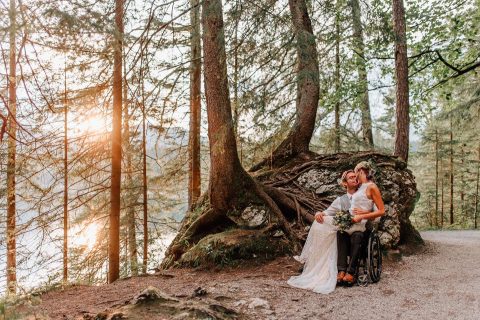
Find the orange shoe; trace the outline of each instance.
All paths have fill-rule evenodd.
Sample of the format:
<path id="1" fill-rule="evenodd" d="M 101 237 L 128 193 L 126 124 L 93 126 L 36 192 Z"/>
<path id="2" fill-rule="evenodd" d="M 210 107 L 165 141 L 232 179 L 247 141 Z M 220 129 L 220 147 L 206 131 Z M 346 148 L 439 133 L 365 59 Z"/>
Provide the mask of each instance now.
<path id="1" fill-rule="evenodd" d="M 354 276 L 348 273 L 343 277 L 343 282 L 344 282 L 349 285 L 353 285 L 354 284 L 356 280 Z"/>
<path id="2" fill-rule="evenodd" d="M 344 271 L 340 271 L 337 276 L 337 283 L 339 283 L 343 281 L 343 279 L 345 276 L 346 275 Z"/>

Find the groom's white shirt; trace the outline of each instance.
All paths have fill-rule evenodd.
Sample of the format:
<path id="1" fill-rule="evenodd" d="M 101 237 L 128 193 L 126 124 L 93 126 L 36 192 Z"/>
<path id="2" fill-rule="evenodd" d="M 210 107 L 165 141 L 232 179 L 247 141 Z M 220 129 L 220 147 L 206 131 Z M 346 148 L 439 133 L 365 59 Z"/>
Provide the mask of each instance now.
<path id="1" fill-rule="evenodd" d="M 342 210 L 341 203 L 341 197 L 337 197 L 331 204 L 328 208 L 323 211 L 325 214 L 326 215 L 331 216 L 335 216 L 335 215 L 337 212 Z M 348 193 L 346 194 L 351 202 L 352 196 L 352 195 Z"/>

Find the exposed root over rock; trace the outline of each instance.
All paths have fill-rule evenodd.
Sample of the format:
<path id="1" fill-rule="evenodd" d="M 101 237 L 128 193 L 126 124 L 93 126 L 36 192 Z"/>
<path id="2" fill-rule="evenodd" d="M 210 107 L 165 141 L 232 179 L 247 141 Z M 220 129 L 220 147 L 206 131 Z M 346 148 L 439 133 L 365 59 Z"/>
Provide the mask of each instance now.
<path id="1" fill-rule="evenodd" d="M 387 212 L 382 218 L 379 228 L 381 243 L 386 248 L 395 248 L 400 244 L 411 244 L 422 243 L 422 239 L 409 221 L 409 217 L 413 210 L 418 194 L 414 177 L 404 162 L 395 157 L 373 152 L 361 152 L 359 153 L 343 153 L 327 155 L 305 156 L 300 155 L 279 167 L 261 167 L 257 172 L 250 172 L 254 179 L 244 182 L 232 182 L 241 186 L 231 209 L 223 211 L 211 209 L 207 197 L 193 210 L 187 213 L 179 233 L 169 248 L 162 264 L 163 269 L 173 266 L 231 265 L 247 259 L 268 259 L 299 250 L 301 241 L 306 235 L 305 227 L 313 222 L 314 212 L 323 210 L 338 196 L 346 192 L 338 181 L 343 171 L 354 168 L 356 164 L 362 161 L 369 161 L 374 169 L 374 179 L 381 190 Z"/>

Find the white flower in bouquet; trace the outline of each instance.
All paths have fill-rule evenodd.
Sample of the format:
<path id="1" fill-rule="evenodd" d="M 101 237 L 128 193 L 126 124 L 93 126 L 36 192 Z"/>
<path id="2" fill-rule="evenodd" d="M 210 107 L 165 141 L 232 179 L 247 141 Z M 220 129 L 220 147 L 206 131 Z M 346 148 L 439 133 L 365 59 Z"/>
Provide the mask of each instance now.
<path id="1" fill-rule="evenodd" d="M 339 230 L 339 231 L 344 232 L 349 229 L 353 224 L 352 217 L 349 211 L 337 211 L 333 219 L 333 225 L 337 226 Z"/>

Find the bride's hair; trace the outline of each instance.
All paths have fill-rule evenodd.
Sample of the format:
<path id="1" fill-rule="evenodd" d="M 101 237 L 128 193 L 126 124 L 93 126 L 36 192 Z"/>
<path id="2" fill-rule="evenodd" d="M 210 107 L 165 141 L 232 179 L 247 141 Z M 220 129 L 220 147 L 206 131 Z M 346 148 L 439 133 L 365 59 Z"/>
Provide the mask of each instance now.
<path id="1" fill-rule="evenodd" d="M 359 170 L 360 170 L 364 171 L 367 179 L 369 180 L 373 180 L 373 175 L 374 173 L 371 166 L 369 162 L 365 161 L 361 161 L 363 162 L 358 163 L 355 168 L 355 172 Z"/>

